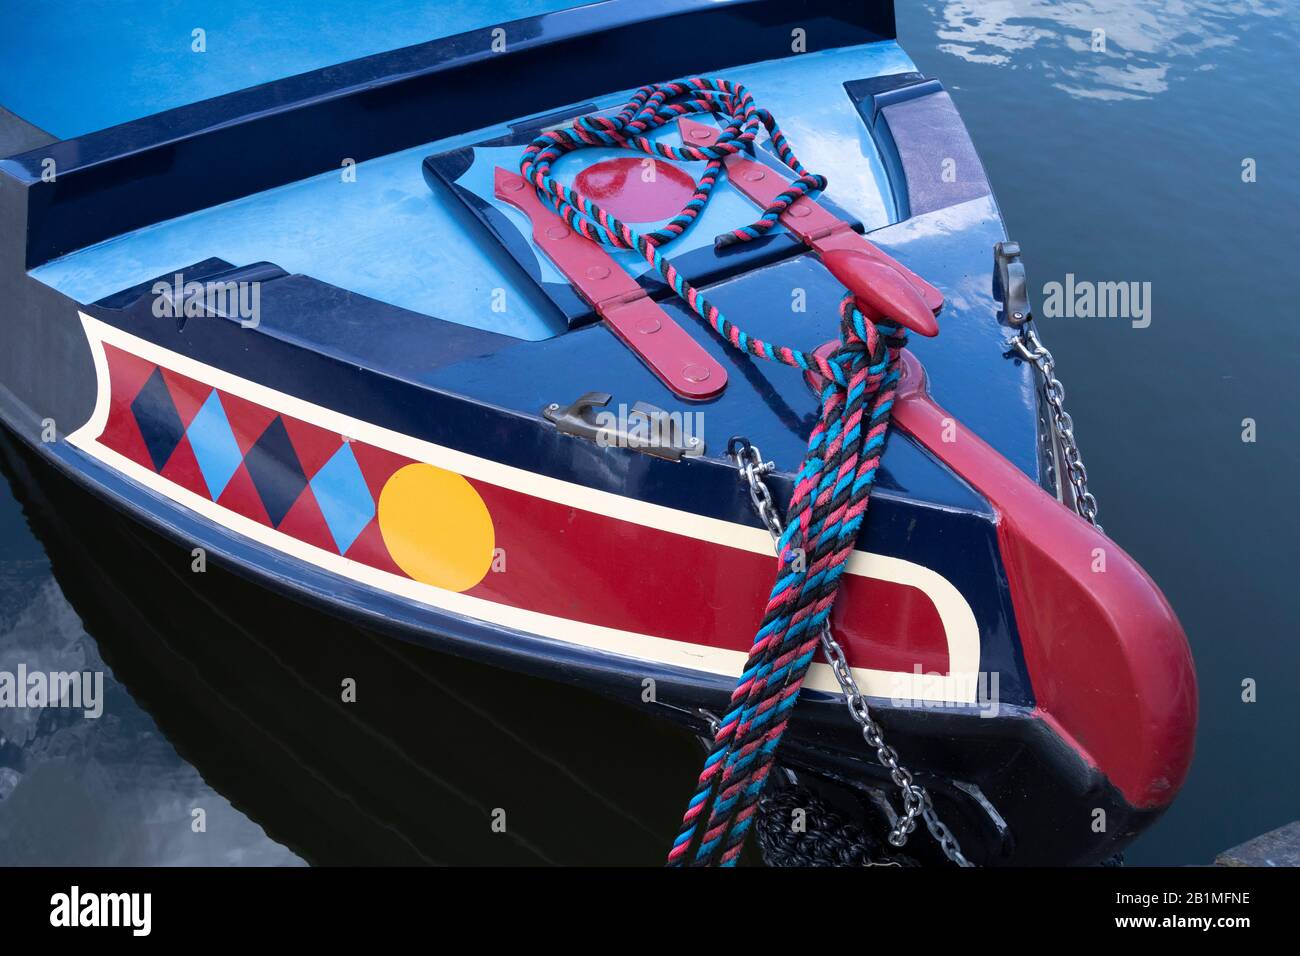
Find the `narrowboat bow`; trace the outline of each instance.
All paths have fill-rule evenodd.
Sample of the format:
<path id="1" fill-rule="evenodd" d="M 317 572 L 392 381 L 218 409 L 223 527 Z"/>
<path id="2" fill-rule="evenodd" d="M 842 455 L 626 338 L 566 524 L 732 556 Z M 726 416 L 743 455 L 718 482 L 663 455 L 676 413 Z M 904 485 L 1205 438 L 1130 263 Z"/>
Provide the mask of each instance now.
<path id="1" fill-rule="evenodd" d="M 274 47 L 306 73 L 258 75 L 256 87 L 215 86 L 203 62 L 176 61 L 171 83 L 138 91 L 125 76 L 76 75 L 102 88 L 31 96 L 20 63 L 0 88 L 0 291 L 5 303 L 0 414 L 13 433 L 106 504 L 273 590 L 415 642 L 601 691 L 711 737 L 728 770 L 776 755 L 782 787 L 797 783 L 879 828 L 933 823 L 905 801 L 843 704 L 846 680 L 969 860 L 979 864 L 1096 863 L 1113 856 L 1174 799 L 1191 759 L 1197 691 L 1184 633 L 1156 585 L 1101 529 L 1029 309 L 1023 268 L 961 119 L 939 81 L 920 74 L 894 39 L 892 7 L 830 0 L 561 4 L 520 0 L 512 22 L 490 25 L 471 9 L 447 14 L 430 40 L 365 49 L 371 33 L 307 57 L 314 31 L 286 39 L 232 23 L 228 37 L 254 58 Z M 822 614 L 847 663 L 759 655 L 754 635 Z M 799 496 L 780 551 L 799 594 L 792 617 L 776 607 L 773 531 Z M 842 554 L 791 547 L 852 533 Z M 395 3 L 383 16 L 416 16 L 417 4 Z M 349 15 L 331 2 L 311 14 L 325 20 Z M 905 852 L 940 858 L 919 836 Z"/>

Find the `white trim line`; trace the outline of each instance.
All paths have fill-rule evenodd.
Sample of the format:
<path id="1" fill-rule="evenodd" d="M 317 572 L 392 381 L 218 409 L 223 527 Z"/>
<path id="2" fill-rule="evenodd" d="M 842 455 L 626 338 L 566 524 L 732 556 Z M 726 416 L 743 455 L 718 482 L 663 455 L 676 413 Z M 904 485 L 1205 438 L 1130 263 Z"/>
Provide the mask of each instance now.
<path id="1" fill-rule="evenodd" d="M 313 566 L 432 607 L 517 630 L 628 657 L 734 677 L 742 671 L 746 653 L 614 629 L 520 609 L 413 581 L 312 546 L 236 513 L 167 480 L 98 442 L 110 408 L 110 384 L 104 343 L 276 411 L 352 438 L 462 475 L 578 509 L 771 557 L 774 549 L 765 531 L 597 490 L 430 443 L 324 408 L 170 351 L 79 312 L 91 347 L 97 378 L 97 401 L 89 421 L 66 437 L 69 443 L 155 492 L 181 504 L 210 521 Z M 980 651 L 978 624 L 968 603 L 947 579 L 926 567 L 901 559 L 855 550 L 845 573 L 916 587 L 931 599 L 939 615 L 948 641 L 949 674 L 942 676 L 853 668 L 864 693 L 880 698 L 975 703 Z M 838 693 L 838 687 L 828 666 L 814 663 L 804 686 Z"/>

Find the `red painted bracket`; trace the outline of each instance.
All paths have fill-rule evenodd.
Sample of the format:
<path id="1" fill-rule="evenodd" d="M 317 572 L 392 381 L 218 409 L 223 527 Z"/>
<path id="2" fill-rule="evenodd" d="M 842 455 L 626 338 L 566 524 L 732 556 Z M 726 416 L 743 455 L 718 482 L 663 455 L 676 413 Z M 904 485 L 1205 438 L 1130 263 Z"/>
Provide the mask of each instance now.
<path id="1" fill-rule="evenodd" d="M 836 278 L 854 293 L 859 308 L 873 320 L 888 317 L 921 335 L 934 336 L 939 332 L 935 318 L 945 303 L 941 292 L 858 233 L 849 224 L 806 196 L 793 203 L 781 217 L 779 222 L 817 254 Z M 765 165 L 735 153 L 724 161 L 730 183 L 760 208 L 767 208 L 789 185 L 789 181 Z M 721 135 L 716 127 L 683 117 L 677 122 L 684 142 L 697 146 L 711 146 Z"/>
<path id="2" fill-rule="evenodd" d="M 687 400 L 705 400 L 720 394 L 727 384 L 727 371 L 669 315 L 603 248 L 575 232 L 540 199 L 535 190 L 522 177 L 499 167 L 495 170 L 495 196 L 521 210 L 532 222 L 534 242 L 620 338 L 674 393 Z"/>
<path id="3" fill-rule="evenodd" d="M 1184 631 L 1163 595 L 1138 564 L 1117 545 L 1050 495 L 1007 459 L 957 421 L 928 395 L 922 365 L 912 354 L 904 350 L 902 375 L 892 414 L 894 423 L 988 499 L 996 514 L 999 548 L 1008 579 L 1016 622 L 1037 705 L 1037 716 L 1106 776 L 1135 808 L 1163 807 L 1172 800 L 1186 776 L 1193 753 L 1198 699 L 1195 672 Z"/>

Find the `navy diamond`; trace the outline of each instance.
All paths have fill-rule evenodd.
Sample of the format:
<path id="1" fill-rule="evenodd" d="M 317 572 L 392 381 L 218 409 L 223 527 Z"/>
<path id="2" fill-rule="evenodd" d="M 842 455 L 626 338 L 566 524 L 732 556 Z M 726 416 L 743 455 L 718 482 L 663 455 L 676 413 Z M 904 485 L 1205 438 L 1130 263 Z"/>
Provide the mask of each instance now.
<path id="1" fill-rule="evenodd" d="M 277 527 L 307 484 L 307 480 L 282 420 L 278 415 L 246 455 L 244 461 L 251 478 L 273 525 Z"/>
<path id="2" fill-rule="evenodd" d="M 161 369 L 156 367 L 130 406 L 157 472 L 161 471 L 184 435 L 184 427 L 163 377 Z"/>

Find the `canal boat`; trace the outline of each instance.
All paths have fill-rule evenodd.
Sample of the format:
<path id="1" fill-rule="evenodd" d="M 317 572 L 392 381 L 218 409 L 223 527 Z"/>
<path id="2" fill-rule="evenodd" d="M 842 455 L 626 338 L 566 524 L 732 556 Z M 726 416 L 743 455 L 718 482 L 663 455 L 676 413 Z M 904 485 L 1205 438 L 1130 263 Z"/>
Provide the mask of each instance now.
<path id="1" fill-rule="evenodd" d="M 1184 632 L 1154 582 L 1100 527 L 1033 328 L 1022 250 L 1009 239 L 978 154 L 942 81 L 919 72 L 897 41 L 890 3 L 754 0 L 568 3 L 520 0 L 496 8 L 390 3 L 363 32 L 345 30 L 352 4 L 313 4 L 296 30 L 212 9 L 213 26 L 193 30 L 184 3 L 134 38 L 125 24 L 95 24 L 102 49 L 87 49 L 82 21 L 56 30 L 48 3 L 46 47 L 11 65 L 0 102 L 0 419 L 44 460 L 112 509 L 183 546 L 197 570 L 210 561 L 285 597 L 412 642 L 601 693 L 710 738 L 748 656 L 777 570 L 773 541 L 751 497 L 756 473 L 780 509 L 789 500 L 821 407 L 816 369 L 790 368 L 735 349 L 641 253 L 593 242 L 527 172 L 528 149 L 560 129 L 601 130 L 641 91 L 699 76 L 724 98 L 743 88 L 780 126 L 713 164 L 696 156 L 735 137 L 726 117 L 697 110 L 655 128 L 656 155 L 601 144 L 556 157 L 552 176 L 639 230 L 670 229 L 681 209 L 693 210 L 661 254 L 752 338 L 797 344 L 812 356 L 839 340 L 845 291 L 862 311 L 912 329 L 869 511 L 842 578 L 830 625 L 877 724 L 975 864 L 1097 863 L 1114 856 L 1173 801 L 1191 760 L 1197 690 Z M 890 777 L 851 719 L 831 666 L 814 660 L 778 755 L 783 776 L 891 826 L 899 806 Z M 725 241 L 785 196 L 783 212 L 744 241 Z M 52 83 L 37 82 L 53 56 L 78 63 Z M 222 44 L 256 67 L 235 69 Z M 181 50 L 158 61 L 161 41 Z"/>

